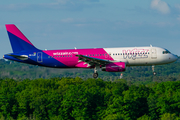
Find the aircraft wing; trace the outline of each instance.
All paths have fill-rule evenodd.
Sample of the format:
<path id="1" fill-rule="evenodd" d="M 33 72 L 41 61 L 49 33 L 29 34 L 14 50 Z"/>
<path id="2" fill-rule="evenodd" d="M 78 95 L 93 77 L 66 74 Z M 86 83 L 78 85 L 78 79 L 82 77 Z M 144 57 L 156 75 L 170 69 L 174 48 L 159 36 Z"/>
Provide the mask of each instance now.
<path id="1" fill-rule="evenodd" d="M 79 57 L 79 62 L 83 62 L 82 61 L 88 64 L 88 66 L 99 65 L 105 65 L 109 63 L 113 62 L 113 61 L 101 59 L 96 58 L 92 57 L 90 57 L 83 55 L 77 55 L 75 56 Z"/>

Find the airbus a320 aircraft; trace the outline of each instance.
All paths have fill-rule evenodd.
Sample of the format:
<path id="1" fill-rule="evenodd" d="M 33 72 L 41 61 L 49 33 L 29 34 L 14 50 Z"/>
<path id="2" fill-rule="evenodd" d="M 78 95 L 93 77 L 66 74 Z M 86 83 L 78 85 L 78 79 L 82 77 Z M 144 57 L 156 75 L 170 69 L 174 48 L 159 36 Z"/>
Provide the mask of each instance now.
<path id="1" fill-rule="evenodd" d="M 12 47 L 13 53 L 5 54 L 3 57 L 7 59 L 20 62 L 25 63 L 41 66 L 57 68 L 94 68 L 93 78 L 97 78 L 98 76 L 97 69 L 102 69 L 102 71 L 113 72 L 121 72 L 125 71 L 126 67 L 129 66 L 152 66 L 154 75 L 156 74 L 154 71 L 154 66 L 156 65 L 160 65 L 170 63 L 175 61 L 179 58 L 177 56 L 171 53 L 166 49 L 155 47 L 149 46 L 151 47 L 133 47 L 111 48 L 103 48 L 81 49 L 75 49 L 53 50 L 40 50 L 35 47 L 21 32 L 15 25 L 11 24 L 7 24 L 6 27 L 10 41 Z"/>

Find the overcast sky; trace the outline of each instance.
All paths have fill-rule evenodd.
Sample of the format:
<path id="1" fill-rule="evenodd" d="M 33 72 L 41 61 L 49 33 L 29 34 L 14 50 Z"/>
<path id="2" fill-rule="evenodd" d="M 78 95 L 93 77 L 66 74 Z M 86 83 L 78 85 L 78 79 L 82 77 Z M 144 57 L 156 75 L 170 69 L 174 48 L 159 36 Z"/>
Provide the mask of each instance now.
<path id="1" fill-rule="evenodd" d="M 15 24 L 36 47 L 40 49 L 71 49 L 75 47 L 80 48 L 120 47 L 147 46 L 151 45 L 166 48 L 175 54 L 180 55 L 180 0 L 30 0 L 0 0 L 0 5 L 0 59 L 4 54 L 13 52 L 12 51 L 5 27 L 5 24 Z"/>

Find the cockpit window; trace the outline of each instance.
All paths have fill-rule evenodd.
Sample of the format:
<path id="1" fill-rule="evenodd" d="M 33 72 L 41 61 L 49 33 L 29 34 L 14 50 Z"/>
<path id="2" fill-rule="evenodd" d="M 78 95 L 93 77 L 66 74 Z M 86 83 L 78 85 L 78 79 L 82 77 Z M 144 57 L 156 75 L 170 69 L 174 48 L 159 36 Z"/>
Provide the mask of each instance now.
<path id="1" fill-rule="evenodd" d="M 166 50 L 167 51 L 163 51 L 163 55 L 164 54 L 172 53 L 170 51 Z"/>

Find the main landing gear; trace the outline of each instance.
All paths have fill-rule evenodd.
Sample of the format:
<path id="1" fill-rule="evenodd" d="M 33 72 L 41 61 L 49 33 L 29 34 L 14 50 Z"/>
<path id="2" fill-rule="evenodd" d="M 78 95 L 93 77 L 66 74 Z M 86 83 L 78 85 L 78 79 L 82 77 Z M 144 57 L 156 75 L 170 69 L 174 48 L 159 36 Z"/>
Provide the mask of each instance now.
<path id="1" fill-rule="evenodd" d="M 156 66 L 152 65 L 152 69 L 154 77 L 157 73 L 155 72 L 154 71 L 154 67 Z"/>
<path id="2" fill-rule="evenodd" d="M 98 77 L 97 68 L 95 67 L 94 69 L 93 78 L 97 78 Z"/>

